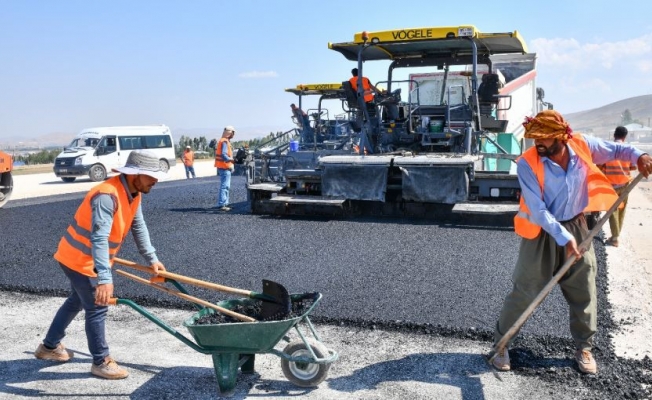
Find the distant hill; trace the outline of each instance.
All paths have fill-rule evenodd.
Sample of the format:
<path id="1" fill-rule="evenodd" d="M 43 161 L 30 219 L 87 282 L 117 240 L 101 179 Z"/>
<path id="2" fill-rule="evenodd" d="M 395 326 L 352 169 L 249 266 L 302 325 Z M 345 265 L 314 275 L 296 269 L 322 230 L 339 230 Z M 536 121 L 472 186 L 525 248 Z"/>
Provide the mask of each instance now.
<path id="1" fill-rule="evenodd" d="M 610 138 L 615 127 L 621 124 L 622 120 L 622 115 L 627 109 L 630 112 L 633 120 L 647 126 L 651 126 L 652 114 L 652 95 L 643 95 L 622 100 L 594 109 L 564 115 L 574 131 L 585 133 L 604 138 Z"/>

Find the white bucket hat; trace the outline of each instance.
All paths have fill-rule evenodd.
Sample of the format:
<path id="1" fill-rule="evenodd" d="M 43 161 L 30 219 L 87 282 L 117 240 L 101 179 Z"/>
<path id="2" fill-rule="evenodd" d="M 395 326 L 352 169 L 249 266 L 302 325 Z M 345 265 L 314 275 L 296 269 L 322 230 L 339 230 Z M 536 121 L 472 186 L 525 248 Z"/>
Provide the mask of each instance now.
<path id="1" fill-rule="evenodd" d="M 157 179 L 158 180 L 164 180 L 168 178 L 168 174 L 161 169 L 158 157 L 153 152 L 146 150 L 134 150 L 129 155 L 124 167 L 116 168 L 112 169 L 113 172 L 117 172 L 129 175 L 134 175 L 143 174 Z"/>

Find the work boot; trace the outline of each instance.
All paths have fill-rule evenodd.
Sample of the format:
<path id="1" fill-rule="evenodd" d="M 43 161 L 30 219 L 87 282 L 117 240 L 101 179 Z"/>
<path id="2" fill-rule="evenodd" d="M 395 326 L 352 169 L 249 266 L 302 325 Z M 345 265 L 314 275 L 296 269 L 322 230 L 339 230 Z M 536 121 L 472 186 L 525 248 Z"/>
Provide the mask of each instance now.
<path id="1" fill-rule="evenodd" d="M 66 362 L 73 358 L 74 353 L 66 349 L 62 343 L 60 343 L 53 349 L 48 349 L 45 345 L 41 343 L 37 348 L 34 354 L 37 359 L 61 362 Z"/>
<path id="2" fill-rule="evenodd" d="M 505 346 L 500 352 L 497 352 L 492 361 L 492 365 L 499 371 L 508 371 L 511 369 L 511 365 L 508 350 Z"/>
<path id="3" fill-rule="evenodd" d="M 589 374 L 597 374 L 597 364 L 590 350 L 577 350 L 575 354 L 575 358 L 578 364 L 579 370 L 584 373 Z"/>
<path id="4" fill-rule="evenodd" d="M 91 369 L 91 374 L 107 379 L 121 379 L 125 378 L 129 375 L 127 371 L 119 366 L 111 357 L 106 357 L 103 363 L 99 365 L 95 365 L 94 362 Z"/>
<path id="5" fill-rule="evenodd" d="M 606 244 L 614 247 L 618 247 L 619 245 L 618 238 L 616 237 L 611 237 L 604 243 Z"/>

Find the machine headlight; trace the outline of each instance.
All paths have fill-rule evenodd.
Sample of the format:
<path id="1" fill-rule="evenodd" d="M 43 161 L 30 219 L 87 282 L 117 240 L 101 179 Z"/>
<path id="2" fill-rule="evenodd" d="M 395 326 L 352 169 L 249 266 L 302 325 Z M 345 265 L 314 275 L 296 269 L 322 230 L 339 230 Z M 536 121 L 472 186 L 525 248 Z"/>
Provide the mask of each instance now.
<path id="1" fill-rule="evenodd" d="M 77 165 L 81 165 L 82 163 L 82 157 L 80 156 L 78 157 L 76 157 L 75 160 L 74 164 Z"/>

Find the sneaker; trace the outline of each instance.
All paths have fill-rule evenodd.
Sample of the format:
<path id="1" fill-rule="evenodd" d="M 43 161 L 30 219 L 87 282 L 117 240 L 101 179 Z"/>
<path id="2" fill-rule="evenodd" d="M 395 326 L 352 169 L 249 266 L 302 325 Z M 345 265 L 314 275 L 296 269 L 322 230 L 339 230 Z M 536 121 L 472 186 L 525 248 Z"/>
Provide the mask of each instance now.
<path id="1" fill-rule="evenodd" d="M 123 368 L 119 367 L 115 360 L 110 357 L 106 357 L 104 362 L 100 365 L 93 364 L 91 370 L 91 374 L 107 379 L 121 379 L 125 378 L 129 375 L 127 371 Z"/>
<path id="2" fill-rule="evenodd" d="M 499 371 L 508 371 L 511 369 L 511 365 L 508 350 L 507 348 L 503 348 L 500 352 L 497 352 L 492 361 L 492 365 Z"/>
<path id="3" fill-rule="evenodd" d="M 575 354 L 575 358 L 578 364 L 579 370 L 584 373 L 589 374 L 597 374 L 597 365 L 595 360 L 592 354 L 589 350 L 577 350 Z"/>
<path id="4" fill-rule="evenodd" d="M 618 240 L 617 238 L 611 237 L 604 243 L 607 245 L 613 246 L 614 247 L 618 247 L 619 245 Z"/>
<path id="5" fill-rule="evenodd" d="M 226 212 L 231 211 L 231 207 L 225 206 L 223 206 L 219 208 L 219 211 L 224 211 Z"/>
<path id="6" fill-rule="evenodd" d="M 45 345 L 41 343 L 37 348 L 34 354 L 37 359 L 47 360 L 60 362 L 64 362 L 68 361 L 73 357 L 74 353 L 66 349 L 65 348 L 62 343 L 59 343 L 55 349 L 48 349 Z"/>

